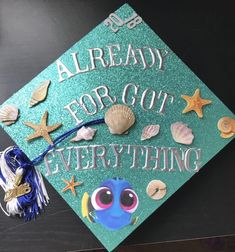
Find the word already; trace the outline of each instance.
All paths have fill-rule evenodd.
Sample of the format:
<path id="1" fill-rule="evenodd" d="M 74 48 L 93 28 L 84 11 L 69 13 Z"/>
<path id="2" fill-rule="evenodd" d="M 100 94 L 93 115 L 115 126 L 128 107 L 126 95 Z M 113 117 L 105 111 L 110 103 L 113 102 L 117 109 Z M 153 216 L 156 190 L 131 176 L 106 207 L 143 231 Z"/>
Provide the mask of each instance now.
<path id="1" fill-rule="evenodd" d="M 115 44 L 111 45 L 108 45 L 104 48 L 91 48 L 86 51 L 81 53 L 80 60 L 79 57 L 80 52 L 75 52 L 71 53 L 71 59 L 66 58 L 65 62 L 71 67 L 66 66 L 62 61 L 62 59 L 58 59 L 56 62 L 58 72 L 59 82 L 63 82 L 63 81 L 79 74 L 85 73 L 90 71 L 95 70 L 99 67 L 107 68 L 114 67 L 126 66 L 137 65 L 142 65 L 142 69 L 151 68 L 155 66 L 158 70 L 163 70 L 166 57 L 168 55 L 168 51 L 164 49 L 157 48 L 153 48 L 145 46 L 141 48 L 135 48 L 130 44 L 125 48 L 121 48 L 120 44 Z M 88 63 L 84 66 L 81 66 L 80 62 L 84 62 L 84 61 Z"/>
<path id="2" fill-rule="evenodd" d="M 78 125 L 81 122 L 77 116 L 79 108 L 88 115 L 93 115 L 98 113 L 98 110 L 102 110 L 109 106 L 113 105 L 115 103 L 121 103 L 125 104 L 129 106 L 136 106 L 138 101 L 143 111 L 155 110 L 159 114 L 164 114 L 166 106 L 172 104 L 174 100 L 174 95 L 163 91 L 162 90 L 158 92 L 151 88 L 146 88 L 143 90 L 141 90 L 140 86 L 133 83 L 128 83 L 130 84 L 125 85 L 120 98 L 110 94 L 109 88 L 105 85 L 99 86 L 91 90 L 91 94 L 86 93 L 80 96 L 80 98 L 74 100 L 64 107 L 71 115 L 75 120 Z"/>
<path id="3" fill-rule="evenodd" d="M 113 13 L 111 13 L 107 19 L 104 22 L 105 25 L 110 27 L 110 28 L 114 33 L 118 32 L 120 27 L 125 26 L 123 25 L 127 24 L 128 29 L 132 29 L 142 22 L 143 21 L 142 18 L 135 13 L 134 13 L 128 18 L 124 20 L 120 18 L 117 14 Z"/>
<path id="4" fill-rule="evenodd" d="M 130 169 L 130 171 L 134 171 L 137 169 L 143 169 L 148 171 L 152 170 L 155 171 L 174 172 L 178 171 L 182 172 L 186 171 L 191 172 L 197 172 L 201 167 L 201 149 L 195 148 L 158 147 L 152 146 L 129 145 L 121 144 L 109 144 L 108 146 L 102 145 L 76 146 L 72 146 L 54 150 L 49 152 L 44 159 L 46 171 L 44 172 L 45 176 L 49 176 L 65 171 L 79 171 L 91 169 L 100 169 L 104 168 L 108 169 L 113 168 L 119 168 Z"/>

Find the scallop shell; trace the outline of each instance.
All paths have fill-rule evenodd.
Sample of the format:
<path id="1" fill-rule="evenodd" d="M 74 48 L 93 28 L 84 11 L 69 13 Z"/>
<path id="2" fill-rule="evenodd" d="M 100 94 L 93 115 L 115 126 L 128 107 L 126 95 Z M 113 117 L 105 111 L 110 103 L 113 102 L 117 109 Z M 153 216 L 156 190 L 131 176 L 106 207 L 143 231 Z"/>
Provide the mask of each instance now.
<path id="1" fill-rule="evenodd" d="M 148 125 L 144 127 L 142 132 L 141 139 L 142 141 L 145 140 L 149 139 L 155 136 L 159 133 L 160 127 L 160 125 Z"/>
<path id="2" fill-rule="evenodd" d="M 50 80 L 46 80 L 42 82 L 41 82 L 39 86 L 33 91 L 32 96 L 30 102 L 30 107 L 34 106 L 39 103 L 45 100 L 45 99 L 47 95 L 49 86 L 51 82 Z"/>
<path id="3" fill-rule="evenodd" d="M 171 125 L 171 130 L 172 136 L 175 142 L 188 145 L 191 144 L 192 144 L 194 137 L 193 133 L 192 135 L 192 130 L 185 124 L 182 122 L 177 122 Z"/>
<path id="4" fill-rule="evenodd" d="M 8 126 L 15 123 L 18 118 L 19 111 L 18 108 L 14 105 L 7 105 L 3 107 L 0 110 L 0 121 L 4 123 L 4 124 Z"/>
<path id="5" fill-rule="evenodd" d="M 135 122 L 135 116 L 131 109 L 127 106 L 126 105 L 116 104 L 118 105 L 114 105 L 110 108 L 108 110 L 105 114 L 105 122 L 108 126 L 111 133 L 114 134 L 122 134 L 126 132 Z"/>
<path id="6" fill-rule="evenodd" d="M 77 133 L 76 137 L 75 137 L 69 141 L 74 142 L 75 142 L 83 140 L 92 140 L 96 133 L 97 129 L 92 128 L 88 127 L 84 127 L 84 125 L 82 128 L 77 131 Z"/>
<path id="7" fill-rule="evenodd" d="M 218 122 L 217 126 L 219 130 L 223 133 L 227 134 L 230 133 L 234 133 L 235 131 L 235 120 L 233 118 L 227 117 L 222 117 Z"/>

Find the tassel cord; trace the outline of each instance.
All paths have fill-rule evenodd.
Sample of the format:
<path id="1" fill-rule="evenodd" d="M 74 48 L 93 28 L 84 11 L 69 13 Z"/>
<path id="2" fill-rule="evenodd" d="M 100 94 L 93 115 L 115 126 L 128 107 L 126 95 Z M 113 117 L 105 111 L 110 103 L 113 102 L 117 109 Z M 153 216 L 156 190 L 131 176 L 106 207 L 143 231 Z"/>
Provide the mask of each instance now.
<path id="1" fill-rule="evenodd" d="M 0 207 L 3 212 L 3 213 L 9 217 L 10 215 L 3 207 L 0 201 Z"/>
<path id="2" fill-rule="evenodd" d="M 104 118 L 100 118 L 102 119 L 98 119 L 83 123 L 82 123 L 78 125 L 74 128 L 64 133 L 58 137 L 54 140 L 53 145 L 49 145 L 45 151 L 38 156 L 38 157 L 31 161 L 31 165 L 35 166 L 39 165 L 41 161 L 42 161 L 49 151 L 53 149 L 60 143 L 72 134 L 77 131 L 83 127 L 86 127 L 101 124 L 105 123 L 105 122 Z"/>
<path id="3" fill-rule="evenodd" d="M 6 192 L 8 187 L 12 188 L 17 173 L 24 175 L 22 182 L 26 182 L 30 184 L 31 188 L 31 192 L 27 194 L 14 199 L 7 203 L 7 209 L 5 210 L 0 201 L 0 209 L 8 216 L 15 215 L 17 214 L 24 217 L 26 221 L 35 218 L 40 212 L 47 203 L 49 199 L 42 179 L 40 180 L 36 170 L 34 166 L 39 165 L 44 158 L 50 150 L 53 150 L 56 146 L 67 138 L 72 134 L 77 131 L 83 127 L 86 127 L 105 123 L 104 117 L 103 118 L 85 122 L 80 124 L 59 136 L 54 140 L 53 144 L 48 146 L 45 151 L 33 160 L 32 161 L 24 154 L 22 150 L 17 147 L 10 147 L 0 154 L 1 165 L 0 170 L 0 184 Z M 11 182 L 9 183 L 9 178 Z"/>

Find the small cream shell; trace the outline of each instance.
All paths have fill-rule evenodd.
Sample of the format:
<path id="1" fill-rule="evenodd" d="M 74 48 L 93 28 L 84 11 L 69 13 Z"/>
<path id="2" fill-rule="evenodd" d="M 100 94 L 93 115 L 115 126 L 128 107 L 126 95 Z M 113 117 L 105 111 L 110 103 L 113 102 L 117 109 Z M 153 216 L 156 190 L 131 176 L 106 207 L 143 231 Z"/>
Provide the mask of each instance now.
<path id="1" fill-rule="evenodd" d="M 74 142 L 75 142 L 83 140 L 92 140 L 96 133 L 97 129 L 92 128 L 88 127 L 84 127 L 84 125 L 82 128 L 77 131 L 77 133 L 76 137 L 75 137 L 69 141 Z"/>
<path id="2" fill-rule="evenodd" d="M 235 133 L 235 120 L 233 118 L 227 117 L 222 117 L 218 122 L 217 126 L 220 131 L 226 134 L 231 133 L 231 132 Z"/>
<path id="3" fill-rule="evenodd" d="M 109 129 L 112 134 L 122 134 L 126 132 L 135 122 L 135 116 L 131 109 L 128 106 L 120 104 L 116 104 L 118 105 L 113 105 L 113 106 L 109 108 L 105 114 L 105 123 L 108 125 Z"/>
<path id="4" fill-rule="evenodd" d="M 222 137 L 220 138 L 230 138 L 234 136 L 235 134 L 235 133 L 231 132 L 229 133 L 225 133 L 221 132 L 220 136 Z"/>
<path id="5" fill-rule="evenodd" d="M 155 136 L 159 133 L 160 127 L 160 125 L 148 125 L 144 127 L 142 131 L 141 139 L 142 141 L 145 140 L 149 139 Z"/>
<path id="6" fill-rule="evenodd" d="M 182 144 L 184 144 L 188 145 L 192 144 L 194 137 L 193 133 L 192 135 L 192 130 L 185 124 L 182 122 L 176 122 L 171 125 L 171 130 L 172 136 L 175 142 Z"/>
<path id="7" fill-rule="evenodd" d="M 163 198 L 166 194 L 167 190 L 165 189 L 167 188 L 165 183 L 160 180 L 154 180 L 150 181 L 146 189 L 146 192 L 148 196 L 154 200 L 159 200 Z"/>
<path id="8" fill-rule="evenodd" d="M 0 121 L 4 123 L 4 124 L 8 126 L 14 123 L 15 123 L 18 118 L 19 110 L 15 105 L 6 105 L 0 109 Z"/>
<path id="9" fill-rule="evenodd" d="M 37 88 L 33 91 L 32 96 L 30 102 L 30 107 L 34 106 L 39 103 L 43 101 L 44 101 L 47 96 L 49 86 L 51 82 L 50 80 L 46 80 L 42 82 L 41 82 Z"/>

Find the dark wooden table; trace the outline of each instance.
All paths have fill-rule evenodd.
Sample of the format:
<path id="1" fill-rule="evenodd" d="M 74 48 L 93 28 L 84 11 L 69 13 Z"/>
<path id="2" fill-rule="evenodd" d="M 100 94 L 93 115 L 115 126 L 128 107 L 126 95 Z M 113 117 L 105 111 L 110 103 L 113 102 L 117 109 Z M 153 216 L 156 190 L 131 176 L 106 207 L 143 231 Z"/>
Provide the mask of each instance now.
<path id="1" fill-rule="evenodd" d="M 116 0 L 52 0 L 48 1 L 40 0 L 0 0 L 0 104 L 8 98 L 92 29 L 126 1 Z M 234 28 L 235 20 L 232 5 L 205 1 L 201 5 L 198 1 L 181 3 L 174 1 L 134 1 L 127 1 L 176 53 L 209 87 L 234 112 L 235 105 L 234 101 L 235 81 L 234 69 L 235 43 Z M 235 232 L 235 192 L 234 181 L 235 177 L 234 140 L 207 164 L 205 168 L 198 173 L 129 237 L 123 242 L 122 247 L 116 251 L 137 251 L 137 247 L 131 246 L 137 244 L 162 243 L 166 241 L 184 240 L 207 237 L 226 235 L 231 251 L 235 251 L 232 236 Z M 26 223 L 19 219 L 8 218 L 0 212 L 0 252 L 41 251 L 82 251 L 86 249 L 102 248 L 102 246 L 92 234 L 50 185 L 46 182 L 50 197 L 50 205 L 46 208 L 46 212 L 35 221 Z M 15 143 L 0 129 L 0 150 Z M 140 246 L 140 251 L 155 251 L 160 245 L 145 245 L 145 247 Z M 167 243 L 163 243 L 165 247 L 161 247 L 161 251 L 167 251 Z M 205 246 L 201 245 L 202 252 Z M 211 248 L 213 244 L 205 247 Z M 173 251 L 170 246 L 168 251 Z M 193 244 L 187 246 L 193 248 Z"/>

